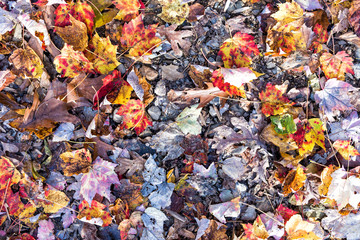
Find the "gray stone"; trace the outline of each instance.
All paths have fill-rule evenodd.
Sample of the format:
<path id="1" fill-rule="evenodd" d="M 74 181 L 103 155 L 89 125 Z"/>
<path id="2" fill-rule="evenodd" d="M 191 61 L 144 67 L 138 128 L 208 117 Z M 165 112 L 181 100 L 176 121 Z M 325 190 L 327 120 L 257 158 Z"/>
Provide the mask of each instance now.
<path id="1" fill-rule="evenodd" d="M 161 96 L 165 96 L 166 94 L 166 85 L 164 80 L 160 80 L 156 85 L 156 86 L 154 91 L 156 95 Z"/>
<path id="2" fill-rule="evenodd" d="M 266 64 L 268 69 L 271 69 L 276 67 L 276 64 L 273 62 L 269 62 Z"/>
<path id="3" fill-rule="evenodd" d="M 158 107 L 154 106 L 153 106 L 148 109 L 148 113 L 152 119 L 156 121 L 159 120 L 159 119 L 161 115 L 161 111 Z"/>
<path id="4" fill-rule="evenodd" d="M 126 70 L 125 66 L 123 64 L 119 64 L 117 67 L 117 71 L 118 69 L 120 71 L 122 75 L 125 74 Z"/>
<path id="5" fill-rule="evenodd" d="M 360 63 L 357 63 L 353 65 L 353 69 L 355 74 L 354 74 L 357 79 L 360 79 Z"/>
<path id="6" fill-rule="evenodd" d="M 255 220 L 255 219 L 257 215 L 255 209 L 252 207 L 247 207 L 247 208 L 243 214 L 241 214 L 241 220 L 246 221 L 251 221 Z"/>

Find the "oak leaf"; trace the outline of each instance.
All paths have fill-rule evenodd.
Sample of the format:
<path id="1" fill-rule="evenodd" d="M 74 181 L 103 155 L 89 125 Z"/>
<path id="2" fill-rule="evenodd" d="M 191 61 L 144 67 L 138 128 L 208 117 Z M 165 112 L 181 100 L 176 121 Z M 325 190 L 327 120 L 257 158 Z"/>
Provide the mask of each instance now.
<path id="1" fill-rule="evenodd" d="M 345 51 L 341 51 L 336 54 L 336 55 L 326 52 L 322 54 L 319 60 L 320 60 L 321 68 L 325 75 L 327 79 L 336 78 L 339 80 L 345 80 L 345 73 L 355 74 L 354 73 L 352 66 L 353 66 L 353 60 Z"/>
<path id="2" fill-rule="evenodd" d="M 137 16 L 139 14 L 139 10 L 141 5 L 139 1 L 137 0 L 114 0 L 113 3 L 114 3 L 116 8 L 120 10 L 119 11 L 115 17 L 115 19 L 127 21 L 129 21 L 133 18 Z"/>
<path id="3" fill-rule="evenodd" d="M 259 97 L 262 103 L 262 107 L 261 110 L 263 114 L 267 117 L 273 115 L 278 115 L 286 112 L 293 104 L 286 96 L 283 96 L 285 92 L 275 85 L 269 83 L 266 85 L 266 89 L 259 94 Z"/>
<path id="4" fill-rule="evenodd" d="M 66 176 L 71 176 L 75 174 L 86 173 L 90 171 L 92 161 L 90 151 L 84 148 L 82 149 L 71 152 L 65 152 L 60 155 L 60 157 L 64 162 L 65 163 L 61 164 L 63 169 L 65 177 Z"/>
<path id="5" fill-rule="evenodd" d="M 360 155 L 356 148 L 350 145 L 350 141 L 348 140 L 336 140 L 333 144 L 333 146 L 342 156 L 345 160 L 350 160 L 351 158 L 351 156 L 356 156 Z"/>
<path id="6" fill-rule="evenodd" d="M 252 63 L 252 56 L 256 56 L 260 54 L 260 53 L 254 41 L 254 37 L 246 33 L 237 32 L 232 38 L 226 40 L 222 45 L 218 54 L 222 59 L 224 63 L 224 68 L 232 68 L 233 66 L 240 67 L 249 67 Z"/>
<path id="7" fill-rule="evenodd" d="M 75 51 L 84 51 L 84 50 L 88 45 L 88 38 L 86 25 L 82 22 L 78 20 L 77 20 L 72 16 L 70 14 L 70 20 L 71 24 L 64 27 L 55 27 L 56 33 L 63 39 L 66 44 L 72 45 Z"/>
<path id="8" fill-rule="evenodd" d="M 111 224 L 112 220 L 112 219 L 109 212 L 105 211 L 106 205 L 103 204 L 94 200 L 92 200 L 91 204 L 91 208 L 87 202 L 88 201 L 84 200 L 80 203 L 79 208 L 79 213 L 76 217 L 82 221 L 83 221 L 95 224 L 100 226 L 105 227 Z"/>
<path id="9" fill-rule="evenodd" d="M 162 11 L 160 15 L 159 13 L 159 17 L 166 22 L 172 24 L 176 24 L 180 25 L 181 24 L 185 21 L 189 14 L 190 9 L 187 3 L 180 0 L 161 0 L 159 1 L 162 6 Z"/>
<path id="10" fill-rule="evenodd" d="M 40 78 L 43 72 L 44 65 L 39 57 L 35 52 L 30 46 L 26 45 L 24 49 L 19 48 L 15 50 L 9 58 L 9 62 L 11 62 L 12 63 L 14 67 L 13 72 L 17 75 L 24 78 L 28 77 L 31 78 Z"/>
<path id="11" fill-rule="evenodd" d="M 148 125 L 152 126 L 152 122 L 150 121 L 146 115 L 145 111 L 145 107 L 143 103 L 139 100 L 135 100 L 131 99 L 126 105 L 122 105 L 119 109 L 117 113 L 118 115 L 123 116 L 123 121 L 121 125 L 120 124 L 120 129 L 134 129 L 137 134 L 139 134 L 145 130 Z"/>
<path id="12" fill-rule="evenodd" d="M 54 62 L 57 72 L 61 73 L 62 78 L 63 77 L 70 77 L 72 78 L 77 76 L 81 73 L 83 72 L 87 72 L 89 73 L 93 72 L 93 64 L 87 59 L 83 53 L 79 51 L 75 51 L 71 45 L 65 44 L 61 51 L 61 54 L 55 57 Z"/>
<path id="13" fill-rule="evenodd" d="M 96 71 L 102 74 L 106 74 L 113 70 L 120 64 L 117 60 L 116 56 L 117 50 L 117 46 L 112 45 L 109 37 L 105 38 L 102 38 L 96 33 L 91 40 L 91 43 L 90 48 L 93 49 L 94 53 L 89 56 L 89 59 L 93 62 L 94 68 Z"/>
<path id="14" fill-rule="evenodd" d="M 144 16 L 140 15 L 134 19 L 132 19 L 129 23 L 125 23 L 122 32 L 121 43 L 125 48 L 129 49 L 129 56 L 137 57 L 150 53 L 152 48 L 161 42 L 161 39 L 155 36 L 156 30 L 154 26 L 150 26 L 146 29 L 143 22 L 142 17 Z"/>

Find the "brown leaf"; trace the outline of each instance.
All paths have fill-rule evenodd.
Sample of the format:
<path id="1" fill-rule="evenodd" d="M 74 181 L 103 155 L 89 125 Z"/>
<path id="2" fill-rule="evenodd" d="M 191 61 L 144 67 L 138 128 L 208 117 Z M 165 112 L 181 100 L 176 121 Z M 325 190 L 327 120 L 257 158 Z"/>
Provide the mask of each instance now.
<path id="1" fill-rule="evenodd" d="M 200 240 L 209 240 L 213 239 L 222 240 L 227 240 L 228 238 L 226 233 L 226 229 L 227 229 L 225 225 L 218 222 L 214 220 L 210 220 L 209 226 L 208 227 L 205 231 L 204 235 L 201 236 Z"/>
<path id="2" fill-rule="evenodd" d="M 199 65 L 190 65 L 190 69 L 188 73 L 191 78 L 195 83 L 197 85 L 201 88 L 204 88 L 205 86 L 205 82 L 210 82 L 210 80 L 212 76 L 212 72 L 213 72 L 210 68 L 201 66 Z"/>
<path id="3" fill-rule="evenodd" d="M 70 16 L 69 14 L 72 25 L 67 26 L 63 27 L 55 27 L 56 32 L 64 41 L 66 43 L 73 46 L 73 49 L 77 51 L 83 51 L 88 45 L 88 41 L 87 28 L 85 24 L 85 23 L 75 19 L 71 14 Z"/>
<path id="4" fill-rule="evenodd" d="M 197 21 L 200 16 L 204 15 L 205 9 L 206 8 L 202 5 L 198 3 L 194 3 L 196 4 L 191 5 L 189 10 L 188 21 L 189 22 L 193 22 Z"/>
<path id="5" fill-rule="evenodd" d="M 41 60 L 38 55 L 34 52 L 34 50 L 27 45 L 26 45 L 24 49 L 19 48 L 15 50 L 11 56 L 10 55 L 9 60 L 14 66 L 13 72 L 17 75 L 24 78 L 28 77 L 33 78 L 40 78 L 43 72 L 43 68 L 44 66 Z"/>
<path id="6" fill-rule="evenodd" d="M 7 71 L 0 71 L 0 91 L 1 91 L 15 80 L 16 76 L 12 74 L 9 70 L 5 70 Z"/>
<path id="7" fill-rule="evenodd" d="M 128 177 L 132 176 L 135 172 L 140 171 L 141 171 L 144 169 L 144 165 L 146 161 L 145 159 L 135 152 L 130 152 L 130 156 L 132 157 L 132 160 L 131 160 L 127 158 L 123 158 L 121 157 L 116 160 L 119 165 L 115 168 L 117 173 L 121 175 L 125 174 L 126 172 L 126 177 Z"/>
<path id="8" fill-rule="evenodd" d="M 157 28 L 158 32 L 161 36 L 165 36 L 171 44 L 172 48 L 174 51 L 175 55 L 180 56 L 182 55 L 182 51 L 180 50 L 179 46 L 187 53 L 189 50 L 191 46 L 191 42 L 189 40 L 185 40 L 184 38 L 189 37 L 193 35 L 193 32 L 188 30 L 179 31 L 175 31 L 178 25 L 174 24 L 166 28 L 164 25 Z"/>

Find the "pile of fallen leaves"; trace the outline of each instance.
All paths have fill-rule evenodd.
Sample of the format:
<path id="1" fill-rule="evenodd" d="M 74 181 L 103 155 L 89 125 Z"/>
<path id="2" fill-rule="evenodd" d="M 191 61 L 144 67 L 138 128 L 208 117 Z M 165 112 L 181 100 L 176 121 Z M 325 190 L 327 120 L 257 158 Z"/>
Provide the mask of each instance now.
<path id="1" fill-rule="evenodd" d="M 237 1 L 152 0 L 145 3 L 140 0 L 40 0 L 35 2 L 19 1 L 0 1 L 0 97 L 1 109 L 0 140 L 2 145 L 0 163 L 0 236 L 5 239 L 143 239 L 319 239 L 332 238 L 359 239 L 360 161 L 359 77 L 360 33 L 360 1 L 297 0 L 266 3 L 260 0 L 243 0 L 241 8 L 235 9 L 241 2 Z M 223 39 L 212 53 L 203 42 L 208 31 Z M 171 83 L 186 79 L 191 82 L 192 88 L 178 87 Z M 276 61 L 275 73 L 270 75 L 265 67 Z M 178 70 L 175 59 L 188 62 L 184 69 Z M 155 106 L 164 106 L 158 115 L 149 110 Z M 200 66 L 195 57 L 207 59 Z"/>

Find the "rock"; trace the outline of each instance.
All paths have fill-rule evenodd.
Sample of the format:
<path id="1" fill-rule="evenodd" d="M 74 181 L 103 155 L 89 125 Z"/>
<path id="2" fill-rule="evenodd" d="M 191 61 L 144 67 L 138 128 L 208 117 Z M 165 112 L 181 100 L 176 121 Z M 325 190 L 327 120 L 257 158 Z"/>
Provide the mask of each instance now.
<path id="1" fill-rule="evenodd" d="M 212 39 L 206 43 L 206 45 L 213 49 L 218 49 L 220 46 L 220 44 L 218 40 L 216 39 Z"/>
<path id="2" fill-rule="evenodd" d="M 357 63 L 353 65 L 354 74 L 357 79 L 359 79 L 360 77 L 360 63 Z"/>
<path id="3" fill-rule="evenodd" d="M 161 115 L 161 111 L 158 107 L 154 106 L 153 106 L 148 109 L 148 113 L 152 119 L 156 121 L 159 120 L 159 119 Z"/>
<path id="4" fill-rule="evenodd" d="M 247 208 L 244 213 L 241 214 L 241 220 L 246 221 L 254 221 L 257 215 L 255 209 L 252 207 L 247 207 Z"/>
<path id="5" fill-rule="evenodd" d="M 276 64 L 273 62 L 269 62 L 266 64 L 268 69 L 271 69 L 276 67 Z"/>
<path id="6" fill-rule="evenodd" d="M 162 72 L 161 77 L 162 75 L 162 80 L 166 80 L 173 81 L 180 80 L 178 79 L 184 78 L 184 74 L 180 72 L 177 71 L 178 67 L 178 66 L 173 65 L 169 65 L 167 66 L 161 66 Z"/>
<path id="7" fill-rule="evenodd" d="M 125 74 L 126 70 L 125 66 L 123 64 L 119 64 L 117 67 L 117 70 L 119 70 L 123 76 Z"/>
<path id="8" fill-rule="evenodd" d="M 160 80 L 156 85 L 154 92 L 156 95 L 161 96 L 166 96 L 166 85 L 164 80 Z"/>

